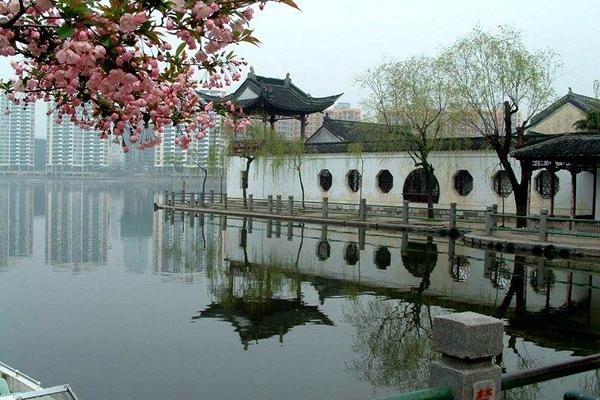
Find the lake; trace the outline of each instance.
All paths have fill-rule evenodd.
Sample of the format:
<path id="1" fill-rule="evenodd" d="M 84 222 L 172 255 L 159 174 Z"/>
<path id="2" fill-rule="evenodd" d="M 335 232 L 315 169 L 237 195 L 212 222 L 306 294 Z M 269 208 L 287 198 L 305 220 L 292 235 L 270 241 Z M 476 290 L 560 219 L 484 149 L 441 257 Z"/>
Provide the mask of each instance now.
<path id="1" fill-rule="evenodd" d="M 245 220 L 207 215 L 193 217 L 153 212 L 152 205 L 165 189 L 159 184 L 142 184 L 134 182 L 34 181 L 4 180 L 0 182 L 0 360 L 32 376 L 48 386 L 69 382 L 82 400 L 119 399 L 323 399 L 367 400 L 428 386 L 428 364 L 437 357 L 430 344 L 431 322 L 436 315 L 469 310 L 501 318 L 506 322 L 503 355 L 495 360 L 506 372 L 543 365 L 597 352 L 600 348 L 600 266 L 591 260 L 549 260 L 472 248 L 440 238 L 273 221 Z M 597 395 L 600 391 L 599 375 L 593 371 L 505 393 L 506 398 L 559 399 L 570 389 Z"/>

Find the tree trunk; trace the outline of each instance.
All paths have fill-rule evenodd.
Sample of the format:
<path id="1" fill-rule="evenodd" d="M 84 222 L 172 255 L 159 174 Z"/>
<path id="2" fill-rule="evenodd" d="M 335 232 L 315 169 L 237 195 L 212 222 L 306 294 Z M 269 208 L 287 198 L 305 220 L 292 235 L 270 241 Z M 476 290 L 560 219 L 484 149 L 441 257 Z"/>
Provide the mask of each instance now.
<path id="1" fill-rule="evenodd" d="M 434 205 L 433 197 L 434 183 L 433 185 L 434 179 L 434 168 L 429 164 L 425 162 L 424 167 L 426 174 L 426 181 L 427 203 L 428 208 L 427 213 L 428 218 L 434 218 L 434 212 L 433 203 Z"/>
<path id="2" fill-rule="evenodd" d="M 200 169 L 204 172 L 204 176 L 202 184 L 202 192 L 204 195 L 205 191 L 205 187 L 207 178 L 207 173 L 208 173 L 207 169 L 202 168 Z"/>
<path id="3" fill-rule="evenodd" d="M 298 168 L 298 172 L 299 180 L 301 188 L 301 192 L 302 196 L 301 201 L 303 210 L 305 210 L 305 190 L 302 178 L 301 170 L 302 169 Z"/>
<path id="4" fill-rule="evenodd" d="M 246 161 L 246 168 L 243 172 L 242 180 L 243 200 L 243 208 L 247 210 L 247 189 L 249 185 L 249 171 L 253 158 L 247 158 Z"/>

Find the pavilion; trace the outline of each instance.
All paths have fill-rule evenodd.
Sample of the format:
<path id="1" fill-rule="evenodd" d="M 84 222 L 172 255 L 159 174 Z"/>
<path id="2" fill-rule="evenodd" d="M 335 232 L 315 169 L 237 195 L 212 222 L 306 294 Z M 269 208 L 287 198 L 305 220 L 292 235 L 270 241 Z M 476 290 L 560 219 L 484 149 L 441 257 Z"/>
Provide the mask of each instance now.
<path id="1" fill-rule="evenodd" d="M 246 79 L 235 92 L 223 97 L 201 94 L 205 101 L 224 102 L 230 101 L 235 104 L 241 106 L 246 114 L 256 117 L 260 117 L 264 122 L 268 121 L 273 129 L 276 121 L 284 119 L 296 119 L 300 121 L 302 139 L 306 139 L 307 115 L 321 112 L 333 105 L 342 94 L 317 98 L 311 96 L 292 83 L 289 72 L 284 79 L 266 77 L 255 75 L 253 67 L 251 67 Z"/>
<path id="2" fill-rule="evenodd" d="M 570 172 L 571 178 L 571 187 L 570 214 L 574 219 L 577 215 L 577 174 L 584 172 L 590 172 L 593 176 L 592 203 L 592 219 L 596 218 L 598 174 L 597 172 L 600 165 L 600 134 L 591 132 L 575 132 L 573 133 L 566 133 L 542 142 L 516 150 L 511 154 L 515 158 L 522 161 L 529 161 L 533 171 L 545 168 L 549 173 L 549 179 L 541 183 L 549 186 L 546 190 L 550 195 L 550 215 L 554 215 L 554 198 L 557 191 L 556 173 L 560 170 L 566 170 Z"/>

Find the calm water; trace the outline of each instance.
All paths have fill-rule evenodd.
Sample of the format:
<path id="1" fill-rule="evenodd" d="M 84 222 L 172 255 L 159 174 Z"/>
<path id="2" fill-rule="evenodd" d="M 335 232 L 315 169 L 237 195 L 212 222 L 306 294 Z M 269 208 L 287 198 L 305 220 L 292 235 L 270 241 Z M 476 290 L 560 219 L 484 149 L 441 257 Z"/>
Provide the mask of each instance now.
<path id="1" fill-rule="evenodd" d="M 411 237 L 316 226 L 210 217 L 193 218 L 152 213 L 152 206 L 163 187 L 134 184 L 0 182 L 0 360 L 36 377 L 45 385 L 71 383 L 82 400 L 119 399 L 368 399 L 426 386 L 428 365 L 433 357 L 429 337 L 432 317 L 448 312 L 470 310 L 504 318 L 507 322 L 503 357 L 497 361 L 506 371 L 537 366 L 600 351 L 600 272 L 600 267 L 585 261 L 543 260 L 468 248 L 437 238 Z M 559 399 L 565 391 L 575 389 L 598 394 L 600 381 L 595 373 L 587 373 L 509 393 L 508 398 Z"/>

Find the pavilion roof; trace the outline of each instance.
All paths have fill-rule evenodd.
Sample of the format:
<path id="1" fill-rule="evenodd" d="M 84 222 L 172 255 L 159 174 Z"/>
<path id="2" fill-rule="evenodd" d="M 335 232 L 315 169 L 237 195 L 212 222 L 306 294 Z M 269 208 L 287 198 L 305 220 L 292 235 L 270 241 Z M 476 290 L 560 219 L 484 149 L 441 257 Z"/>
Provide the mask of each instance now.
<path id="1" fill-rule="evenodd" d="M 246 79 L 236 91 L 223 97 L 201 94 L 205 101 L 225 102 L 229 101 L 242 107 L 247 114 L 262 114 L 284 116 L 295 116 L 320 112 L 331 106 L 342 94 L 318 98 L 311 96 L 293 84 L 289 75 L 284 79 L 266 77 L 255 75 L 252 68 Z"/>
<path id="2" fill-rule="evenodd" d="M 512 156 L 518 159 L 568 161 L 566 160 L 583 160 L 600 159 L 600 134 L 591 132 L 575 132 L 573 133 L 566 133 L 539 143 L 521 148 L 512 152 Z"/>

